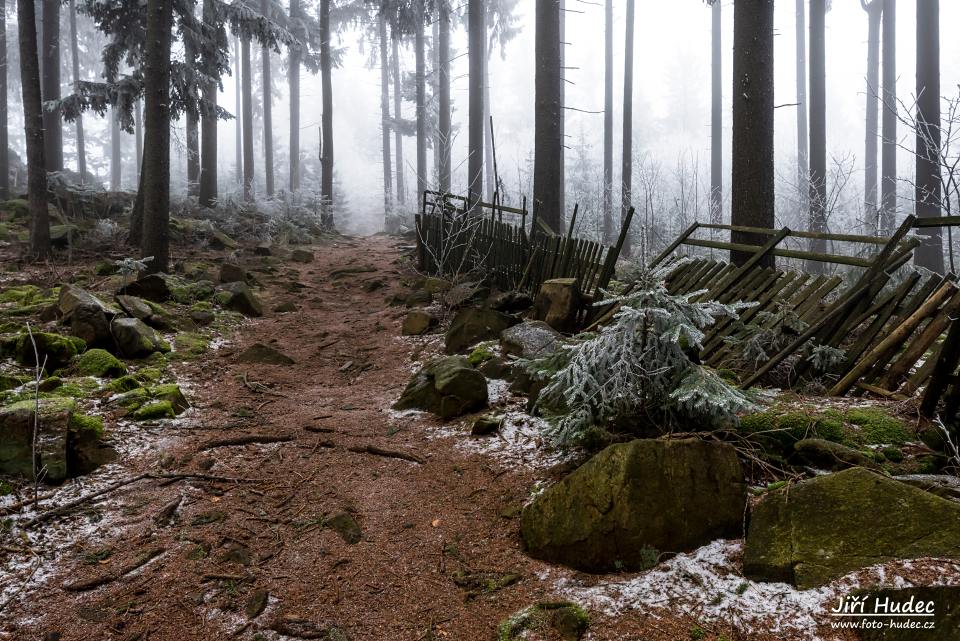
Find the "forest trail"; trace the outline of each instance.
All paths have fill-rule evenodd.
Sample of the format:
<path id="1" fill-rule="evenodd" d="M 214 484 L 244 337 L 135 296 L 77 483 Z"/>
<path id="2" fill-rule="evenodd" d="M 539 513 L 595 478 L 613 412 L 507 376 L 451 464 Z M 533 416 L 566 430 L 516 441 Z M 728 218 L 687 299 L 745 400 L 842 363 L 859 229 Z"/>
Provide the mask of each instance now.
<path id="1" fill-rule="evenodd" d="M 290 300 L 300 311 L 269 316 L 243 326 L 229 345 L 183 367 L 191 387 L 192 421 L 127 468 L 129 473 L 175 471 L 254 480 L 248 483 L 147 481 L 116 492 L 104 512 L 99 534 L 63 552 L 59 575 L 3 615 L 6 638 L 78 640 L 100 639 L 207 640 L 230 638 L 277 638 L 271 627 L 284 628 L 308 639 L 333 622 L 355 639 L 491 639 L 498 621 L 537 599 L 534 572 L 542 566 L 521 554 L 515 519 L 532 479 L 526 470 L 501 470 L 489 460 L 457 451 L 449 439 L 430 439 L 432 419 L 422 416 L 392 418 L 389 407 L 408 380 L 411 367 L 410 344 L 399 338 L 399 324 L 406 310 L 384 303 L 398 279 L 398 240 L 379 235 L 318 248 L 313 264 L 290 263 L 285 282 L 268 284 L 263 293 L 266 309 Z M 473 598 L 454 582 L 477 571 L 520 576 L 517 585 Z M 238 353 L 254 342 L 272 345 L 295 360 L 292 366 L 239 363 Z M 70 591 L 61 588 L 117 574 L 161 550 L 147 565 L 92 590 Z M 248 435 L 290 438 L 285 442 L 212 447 L 213 441 Z M 369 446 L 414 454 L 422 463 L 351 451 Z M 265 611 L 249 621 L 264 590 L 269 594 Z M 172 518 L 162 521 L 157 514 L 182 498 Z"/>

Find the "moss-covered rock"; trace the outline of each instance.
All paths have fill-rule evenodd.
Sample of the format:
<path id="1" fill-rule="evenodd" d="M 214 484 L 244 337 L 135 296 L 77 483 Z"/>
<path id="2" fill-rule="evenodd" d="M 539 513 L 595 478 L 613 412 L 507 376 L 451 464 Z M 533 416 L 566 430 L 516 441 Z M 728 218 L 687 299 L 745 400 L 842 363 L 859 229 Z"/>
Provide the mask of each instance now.
<path id="1" fill-rule="evenodd" d="M 471 365 L 466 358 L 457 356 L 438 359 L 428 364 L 415 375 L 393 407 L 397 410 L 416 409 L 432 412 L 445 419 L 451 418 L 486 407 L 488 399 L 487 385 L 485 377 Z"/>
<path id="2" fill-rule="evenodd" d="M 126 409 L 132 411 L 137 409 L 151 398 L 147 390 L 141 387 L 137 387 L 125 392 L 118 394 L 110 399 L 110 403 Z"/>
<path id="3" fill-rule="evenodd" d="M 105 350 L 97 348 L 86 351 L 81 355 L 76 364 L 75 369 L 78 373 L 89 376 L 94 376 L 104 378 L 108 377 L 113 378 L 127 374 L 127 368 L 120 360 Z"/>
<path id="4" fill-rule="evenodd" d="M 74 400 L 62 398 L 40 398 L 39 403 L 39 412 L 36 412 L 37 401 L 28 399 L 17 402 L 0 409 L 0 472 L 32 478 L 33 472 L 33 441 L 34 417 L 38 413 L 37 425 L 38 429 L 36 454 L 38 469 L 43 470 L 45 480 L 52 483 L 62 482 L 68 476 L 67 449 L 71 418 L 76 406 Z"/>
<path id="5" fill-rule="evenodd" d="M 23 375 L 4 374 L 0 374 L 0 391 L 5 391 L 15 389 L 28 382 L 32 379 Z"/>
<path id="6" fill-rule="evenodd" d="M 718 538 L 737 538 L 741 535 L 746 501 L 746 485 L 741 465 L 733 446 L 694 439 L 680 440 L 638 440 L 609 446 L 568 476 L 542 493 L 522 511 L 521 534 L 528 551 L 532 556 L 588 571 L 647 569 L 656 563 L 661 551 L 677 552 L 692 550 Z"/>
<path id="7" fill-rule="evenodd" d="M 803 439 L 814 438 L 835 442 L 840 442 L 844 439 L 843 420 L 834 414 L 811 411 L 791 410 L 776 407 L 765 411 L 751 414 L 742 417 L 738 428 L 741 433 L 762 444 L 771 445 L 787 454 L 795 443 Z"/>
<path id="8" fill-rule="evenodd" d="M 209 340 L 201 334 L 190 332 L 179 332 L 174 339 L 174 350 L 173 354 L 179 358 L 190 359 L 198 357 L 204 354 L 209 347 Z"/>
<path id="9" fill-rule="evenodd" d="M 33 366 L 37 364 L 37 354 L 41 363 L 45 363 L 46 371 L 52 371 L 67 366 L 73 358 L 86 349 L 86 343 L 82 339 L 75 337 L 46 332 L 33 332 L 33 342 L 28 333 L 22 333 L 16 339 L 14 347 L 14 354 L 17 361 L 22 365 Z M 36 356 L 34 348 L 34 341 L 36 345 Z"/>
<path id="10" fill-rule="evenodd" d="M 800 463 L 819 469 L 837 471 L 851 467 L 858 466 L 879 469 L 875 459 L 863 452 L 835 442 L 814 438 L 799 440 L 794 446 L 794 458 Z"/>
<path id="11" fill-rule="evenodd" d="M 149 393 L 154 400 L 161 400 L 170 403 L 175 413 L 179 414 L 187 410 L 190 405 L 178 384 L 164 384 L 149 388 Z"/>
<path id="12" fill-rule="evenodd" d="M 240 313 L 249 317 L 259 317 L 263 315 L 262 303 L 245 282 L 234 282 L 222 285 L 220 290 L 214 295 L 214 300 L 223 307 Z"/>
<path id="13" fill-rule="evenodd" d="M 151 401 L 141 406 L 133 412 L 132 416 L 136 420 L 144 421 L 149 420 L 156 420 L 175 417 L 176 413 L 170 401 L 164 400 L 158 400 L 156 401 Z"/>
<path id="14" fill-rule="evenodd" d="M 480 366 L 496 356 L 493 350 L 495 343 L 491 341 L 479 344 L 475 347 L 468 356 L 469 362 L 475 367 L 480 367 Z"/>
<path id="15" fill-rule="evenodd" d="M 147 383 L 155 383 L 161 380 L 164 375 L 162 369 L 157 367 L 141 367 L 135 374 L 137 380 Z"/>
<path id="16" fill-rule="evenodd" d="M 445 336 L 445 350 L 447 354 L 455 354 L 463 352 L 482 341 L 498 339 L 503 331 L 519 322 L 516 317 L 489 309 L 472 307 L 462 309 L 455 315 Z"/>
<path id="17" fill-rule="evenodd" d="M 416 336 L 425 334 L 438 325 L 440 320 L 433 314 L 423 309 L 412 309 L 403 320 L 401 331 L 402 335 L 407 336 Z"/>
<path id="18" fill-rule="evenodd" d="M 902 445 L 910 440 L 910 435 L 903 421 L 880 408 L 851 408 L 845 414 L 846 421 L 858 427 L 862 436 L 856 438 L 865 444 L 880 445 L 892 444 L 897 445 Z"/>
<path id="19" fill-rule="evenodd" d="M 818 477 L 767 494 L 753 510 L 745 545 L 743 567 L 745 576 L 756 580 L 789 582 L 802 589 L 817 587 L 857 569 L 890 560 L 924 557 L 960 558 L 960 505 L 913 487 L 862 468 L 853 468 L 842 472 Z"/>
<path id="20" fill-rule="evenodd" d="M 164 352 L 169 351 L 169 345 L 157 335 L 155 331 L 140 320 L 135 318 L 115 318 L 111 324 L 111 329 L 119 350 L 122 355 L 128 358 L 144 358 L 155 352 Z"/>
<path id="21" fill-rule="evenodd" d="M 564 641 L 579 641 L 587 631 L 590 621 L 588 613 L 577 604 L 565 601 L 541 601 L 514 614 L 500 623 L 497 629 L 497 641 L 515 641 L 526 638 L 529 632 L 541 632 L 550 629 Z"/>
<path id="22" fill-rule="evenodd" d="M 141 382 L 134 376 L 128 374 L 115 379 L 108 384 L 105 389 L 117 393 L 123 393 L 141 387 Z"/>
<path id="23" fill-rule="evenodd" d="M 504 330 L 499 337 L 503 355 L 513 355 L 524 359 L 543 358 L 557 351 L 561 345 L 561 334 L 543 321 L 525 321 Z"/>

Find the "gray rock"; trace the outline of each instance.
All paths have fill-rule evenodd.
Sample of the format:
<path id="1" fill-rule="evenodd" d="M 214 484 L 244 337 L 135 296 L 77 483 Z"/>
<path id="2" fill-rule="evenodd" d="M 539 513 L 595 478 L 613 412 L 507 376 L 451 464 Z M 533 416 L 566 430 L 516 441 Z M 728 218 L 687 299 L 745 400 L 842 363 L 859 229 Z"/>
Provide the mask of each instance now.
<path id="1" fill-rule="evenodd" d="M 220 267 L 218 279 L 220 283 L 245 282 L 248 280 L 248 274 L 246 270 L 239 265 L 227 262 L 224 262 Z"/>
<path id="2" fill-rule="evenodd" d="M 240 313 L 249 317 L 259 317 L 263 315 L 263 309 L 262 304 L 258 298 L 246 283 L 238 282 L 223 284 L 217 300 L 226 308 Z"/>
<path id="3" fill-rule="evenodd" d="M 488 401 L 486 379 L 463 357 L 455 356 L 438 359 L 428 364 L 415 375 L 393 407 L 397 410 L 416 409 L 432 412 L 445 419 L 451 418 L 486 407 Z"/>
<path id="4" fill-rule="evenodd" d="M 557 351 L 561 344 L 561 334 L 545 322 L 533 320 L 535 321 L 525 321 L 504 330 L 500 336 L 502 354 L 511 355 L 526 359 L 541 358 L 549 355 Z"/>
<path id="5" fill-rule="evenodd" d="M 61 288 L 57 306 L 63 323 L 69 325 L 71 334 L 82 339 L 89 345 L 109 345 L 111 341 L 110 330 L 110 322 L 117 312 L 96 296 L 72 284 L 63 284 Z"/>
<path id="6" fill-rule="evenodd" d="M 493 434 L 497 432 L 501 429 L 503 422 L 503 417 L 487 415 L 481 415 L 474 420 L 471 429 L 471 436 L 485 436 Z"/>
<path id="7" fill-rule="evenodd" d="M 439 324 L 439 320 L 434 314 L 421 309 L 413 309 L 408 313 L 403 322 L 401 331 L 404 336 L 422 335 L 428 332 Z"/>
<path id="8" fill-rule="evenodd" d="M 295 363 L 293 359 L 279 351 L 262 343 L 255 343 L 243 351 L 238 357 L 240 362 L 261 364 L 284 365 L 291 365 Z"/>
<path id="9" fill-rule="evenodd" d="M 516 317 L 485 308 L 469 307 L 459 310 L 455 315 L 445 336 L 445 350 L 447 354 L 453 354 L 462 353 L 478 343 L 487 340 L 498 339 L 503 331 L 519 322 Z"/>
<path id="10" fill-rule="evenodd" d="M 815 438 L 801 439 L 794 444 L 794 453 L 799 462 L 821 470 L 838 471 L 857 466 L 879 469 L 879 465 L 864 453 L 836 442 Z"/>
<path id="11" fill-rule="evenodd" d="M 948 475 L 922 474 L 913 474 L 893 477 L 897 480 L 912 486 L 932 493 L 943 498 L 960 501 L 960 477 Z"/>
<path id="12" fill-rule="evenodd" d="M 522 511 L 521 534 L 528 551 L 533 557 L 561 563 L 586 571 L 634 570 L 647 569 L 658 562 L 662 553 L 690 551 L 718 538 L 737 538 L 741 535 L 746 504 L 746 485 L 742 468 L 734 448 L 730 445 L 693 439 L 680 440 L 638 440 L 609 446 L 561 481 L 545 491 Z"/>
<path id="13" fill-rule="evenodd" d="M 578 280 L 571 278 L 560 278 L 545 281 L 541 286 L 534 303 L 532 315 L 534 319 L 543 320 L 556 330 L 569 333 L 577 330 L 577 316 L 583 306 Z"/>
<path id="14" fill-rule="evenodd" d="M 833 474 L 816 477 L 767 494 L 753 510 L 744 548 L 743 571 L 745 576 L 755 580 L 788 582 L 802 589 L 820 586 L 860 568 L 891 560 L 925 557 L 960 558 L 960 505 L 882 475 L 857 467 Z"/>
<path id="15" fill-rule="evenodd" d="M 168 281 L 168 276 L 164 274 L 155 273 L 146 275 L 121 288 L 118 293 L 120 294 L 140 297 L 154 302 L 161 303 L 170 299 L 172 295 L 172 289 Z"/>
<path id="16" fill-rule="evenodd" d="M 122 356 L 129 358 L 143 358 L 155 352 L 170 352 L 170 346 L 158 336 L 155 331 L 138 318 L 115 318 L 111 324 L 111 330 L 119 351 Z"/>
<path id="17" fill-rule="evenodd" d="M 153 314 L 153 309 L 142 299 L 138 297 L 129 295 L 124 295 L 120 294 L 115 296 L 116 301 L 123 311 L 128 315 L 146 322 Z"/>

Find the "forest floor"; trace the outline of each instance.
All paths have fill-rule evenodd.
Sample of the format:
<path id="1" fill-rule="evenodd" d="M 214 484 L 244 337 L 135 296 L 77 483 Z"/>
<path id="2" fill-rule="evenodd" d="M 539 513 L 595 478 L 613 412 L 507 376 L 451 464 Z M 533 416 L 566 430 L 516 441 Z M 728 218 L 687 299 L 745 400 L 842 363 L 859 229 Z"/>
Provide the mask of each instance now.
<path id="1" fill-rule="evenodd" d="M 534 430 L 520 418 L 508 434 L 478 443 L 464 422 L 445 424 L 425 414 L 389 410 L 420 361 L 442 347 L 439 339 L 401 338 L 399 326 L 407 310 L 387 304 L 389 295 L 402 292 L 402 241 L 385 235 L 360 239 L 338 238 L 314 247 L 317 260 L 307 264 L 288 263 L 286 277 L 267 280 L 260 292 L 267 310 L 289 300 L 299 310 L 246 322 L 217 349 L 175 367 L 194 408 L 182 417 L 145 432 L 141 446 L 108 468 L 111 480 L 128 478 L 144 472 L 197 474 L 196 478 L 145 479 L 119 489 L 51 524 L 36 541 L 37 560 L 20 557 L 20 570 L 31 568 L 30 581 L 0 613 L 0 639 L 175 641 L 232 639 L 337 638 L 333 625 L 355 640 L 495 639 L 498 622 L 540 600 L 571 599 L 582 603 L 592 617 L 587 639 L 705 640 L 850 639 L 824 627 L 823 609 L 839 588 L 800 593 L 782 585 L 765 588 L 736 576 L 740 542 L 720 542 L 647 573 L 599 577 L 580 574 L 526 557 L 519 535 L 519 511 L 538 484 L 558 477 L 557 461 L 539 453 Z M 269 344 L 295 359 L 292 365 L 252 365 L 238 361 L 239 352 L 253 343 Z M 493 384 L 496 403 L 508 410 L 520 403 Z M 77 496 L 107 470 L 67 484 Z M 903 571 L 920 576 L 933 570 L 918 561 Z M 225 444 L 224 440 L 247 436 L 272 443 Z M 684 598 L 660 585 L 690 583 Z"/>

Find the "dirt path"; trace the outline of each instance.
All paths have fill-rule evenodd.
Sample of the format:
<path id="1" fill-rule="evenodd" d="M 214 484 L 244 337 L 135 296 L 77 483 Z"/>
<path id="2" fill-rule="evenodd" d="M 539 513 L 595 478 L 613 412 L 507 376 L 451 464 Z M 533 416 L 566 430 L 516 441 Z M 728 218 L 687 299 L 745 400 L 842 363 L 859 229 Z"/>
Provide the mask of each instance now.
<path id="1" fill-rule="evenodd" d="M 422 414 L 397 415 L 388 409 L 410 377 L 413 355 L 427 356 L 438 344 L 399 338 L 404 309 L 386 305 L 385 298 L 400 291 L 400 252 L 395 238 L 350 239 L 317 248 L 315 263 L 287 265 L 263 292 L 265 308 L 292 301 L 299 311 L 268 316 L 243 326 L 226 347 L 177 368 L 178 379 L 190 382 L 191 418 L 163 426 L 153 448 L 126 464 L 125 474 L 182 472 L 238 480 L 147 480 L 122 489 L 92 508 L 59 521 L 84 537 L 61 550 L 56 570 L 0 614 L 0 639 L 171 641 L 234 639 L 341 638 L 327 634 L 334 625 L 355 640 L 493 639 L 498 622 L 538 600 L 558 597 L 558 579 L 588 587 L 598 580 L 532 560 L 521 551 L 517 516 L 537 480 L 550 476 L 549 470 L 522 462 L 537 450 L 535 442 L 513 450 L 510 461 L 470 449 L 465 425 L 446 425 Z M 593 609 L 588 639 L 788 639 L 783 633 L 739 633 L 725 624 L 702 624 L 694 617 L 663 609 L 637 609 L 615 618 Z M 238 355 L 252 343 L 270 344 L 295 359 L 295 365 L 252 365 L 239 362 Z M 221 442 L 238 436 L 278 442 L 226 445 Z M 368 446 L 411 455 L 409 460 L 372 454 Z"/>

